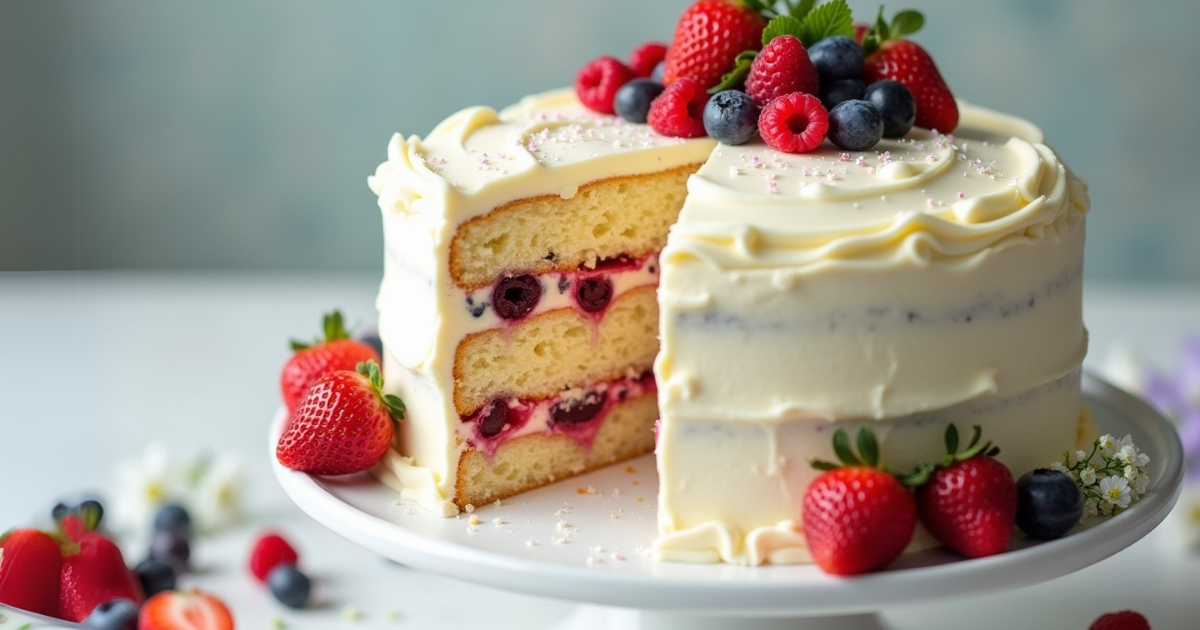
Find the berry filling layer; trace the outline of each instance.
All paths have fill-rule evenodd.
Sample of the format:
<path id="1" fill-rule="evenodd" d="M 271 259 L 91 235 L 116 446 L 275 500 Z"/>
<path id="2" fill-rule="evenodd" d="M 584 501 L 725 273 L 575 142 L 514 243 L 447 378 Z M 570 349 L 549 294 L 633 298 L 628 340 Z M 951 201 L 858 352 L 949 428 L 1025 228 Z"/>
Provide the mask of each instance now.
<path id="1" fill-rule="evenodd" d="M 491 457 L 502 444 L 518 437 L 538 433 L 546 435 L 563 434 L 575 439 L 585 449 L 589 449 L 606 416 L 614 406 L 624 401 L 656 393 L 656 385 L 652 372 L 647 372 L 641 375 L 592 384 L 587 387 L 569 389 L 554 397 L 540 400 L 527 400 L 511 398 L 498 398 L 491 401 L 474 414 L 463 418 L 459 433 L 466 445 Z"/>
<path id="2" fill-rule="evenodd" d="M 484 328 L 515 323 L 539 313 L 570 307 L 598 320 L 615 298 L 628 291 L 639 287 L 657 285 L 659 272 L 656 252 L 639 258 L 621 257 L 600 261 L 592 268 L 582 268 L 567 272 L 556 271 L 542 274 L 526 274 L 502 278 L 490 286 L 465 294 L 464 307 Z"/>

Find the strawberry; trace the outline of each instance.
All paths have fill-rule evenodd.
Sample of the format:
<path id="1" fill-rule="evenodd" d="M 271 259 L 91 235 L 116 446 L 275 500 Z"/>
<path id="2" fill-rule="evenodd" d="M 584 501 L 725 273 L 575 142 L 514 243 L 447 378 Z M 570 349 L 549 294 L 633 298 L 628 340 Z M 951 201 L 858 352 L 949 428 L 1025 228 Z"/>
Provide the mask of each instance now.
<path id="1" fill-rule="evenodd" d="M 251 572 L 259 581 L 265 581 L 271 570 L 281 564 L 296 564 L 298 560 L 298 555 L 294 548 L 281 536 L 274 532 L 267 532 L 260 537 L 252 549 L 249 564 Z"/>
<path id="2" fill-rule="evenodd" d="M 758 105 L 762 106 L 774 99 L 784 95 L 799 92 L 816 95 L 819 91 L 819 75 L 801 41 L 794 36 L 785 34 L 773 38 L 753 60 L 745 82 L 745 91 Z"/>
<path id="3" fill-rule="evenodd" d="M 863 425 L 856 434 L 859 456 L 852 453 L 846 433 L 838 428 L 833 437 L 834 450 L 843 465 L 814 460 L 812 466 L 826 471 L 810 484 L 803 497 L 802 522 L 807 545 L 815 563 L 825 572 L 837 575 L 853 575 L 881 568 L 900 555 L 911 539 L 917 519 L 917 512 L 911 493 L 900 480 L 880 465 L 878 447 L 872 432 Z"/>
<path id="4" fill-rule="evenodd" d="M 656 66 L 666 58 L 667 45 L 657 42 L 647 42 L 637 47 L 631 54 L 629 64 L 638 78 L 649 78 Z"/>
<path id="5" fill-rule="evenodd" d="M 137 577 L 126 565 L 120 550 L 116 544 L 99 533 L 89 531 L 81 534 L 77 542 L 78 550 L 65 556 L 62 563 L 59 604 L 61 617 L 70 621 L 82 622 L 97 605 L 116 598 L 125 598 L 139 604 L 143 599 L 143 593 Z"/>
<path id="6" fill-rule="evenodd" d="M 59 542 L 49 535 L 36 529 L 17 529 L 5 535 L 0 545 L 0 602 L 23 610 L 57 618 L 59 609 L 60 576 L 63 560 Z"/>
<path id="7" fill-rule="evenodd" d="M 915 11 L 903 11 L 897 14 L 890 26 L 883 21 L 882 8 L 875 25 L 863 36 L 862 45 L 866 55 L 862 79 L 868 85 L 876 81 L 886 79 L 898 81 L 912 92 L 917 104 L 915 126 L 949 133 L 957 127 L 959 116 L 956 102 L 929 53 L 916 43 L 899 37 L 917 31 L 923 23 L 923 17 Z"/>
<path id="8" fill-rule="evenodd" d="M 337 370 L 353 370 L 358 363 L 369 360 L 381 362 L 380 355 L 368 344 L 350 338 L 344 327 L 341 313 L 335 310 L 323 318 L 324 337 L 311 344 L 294 341 L 290 344 L 295 353 L 284 366 L 281 377 L 282 394 L 289 413 L 293 412 L 297 404 L 312 385 L 325 374 Z"/>
<path id="9" fill-rule="evenodd" d="M 1151 630 L 1148 620 L 1138 612 L 1130 610 L 1122 610 L 1101 615 L 1089 626 L 1087 630 Z"/>
<path id="10" fill-rule="evenodd" d="M 138 622 L 138 630 L 234 630 L 234 621 L 228 608 L 219 598 L 201 591 L 194 590 L 187 592 L 168 591 L 160 593 L 150 598 L 141 609 Z"/>
<path id="11" fill-rule="evenodd" d="M 957 454 L 958 434 L 954 425 L 948 425 L 945 435 L 947 458 L 932 473 L 928 481 L 917 489 L 916 498 L 921 521 L 936 538 L 968 559 L 1002 553 L 1009 544 L 1015 522 L 1017 506 L 1017 489 L 1009 468 L 992 457 L 1000 451 L 989 443 L 980 443 L 980 428 L 976 425 L 973 439 L 965 451 Z"/>
<path id="12" fill-rule="evenodd" d="M 299 405 L 277 446 L 276 455 L 279 462 L 290 469 L 321 475 L 338 475 L 364 471 L 376 464 L 389 447 L 393 434 L 393 423 L 404 416 L 404 404 L 397 396 L 382 393 L 383 384 L 378 365 L 372 360 L 357 366 L 357 371 L 339 370 L 323 376 L 309 391 Z"/>
<path id="13" fill-rule="evenodd" d="M 766 23 L 761 15 L 743 3 L 724 0 L 700 0 L 687 8 L 677 22 L 673 40 L 667 51 L 663 83 L 669 85 L 681 77 L 690 77 L 699 81 L 702 91 L 718 84 L 723 74 L 734 67 L 736 57 L 744 51 L 762 49 L 762 33 Z"/>

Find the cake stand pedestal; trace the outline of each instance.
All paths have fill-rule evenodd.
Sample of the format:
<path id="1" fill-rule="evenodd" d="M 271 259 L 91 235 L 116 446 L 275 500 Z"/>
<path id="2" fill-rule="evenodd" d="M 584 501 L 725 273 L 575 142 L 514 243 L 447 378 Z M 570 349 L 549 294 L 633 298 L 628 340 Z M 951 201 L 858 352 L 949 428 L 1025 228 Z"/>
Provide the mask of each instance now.
<path id="1" fill-rule="evenodd" d="M 1034 542 L 1017 533 L 1007 553 L 966 561 L 941 548 L 906 554 L 882 571 L 848 579 L 828 576 L 812 565 L 747 567 L 657 562 L 645 553 L 655 536 L 657 481 L 652 455 L 570 479 L 445 520 L 398 498 L 398 494 L 367 474 L 322 479 L 286 469 L 275 461 L 274 450 L 285 419 L 281 411 L 271 426 L 270 445 L 274 472 L 285 492 L 308 515 L 337 534 L 384 557 L 420 569 L 487 586 L 584 604 L 554 630 L 656 630 L 670 628 L 714 630 L 820 629 L 881 630 L 877 612 L 893 605 L 923 603 L 1020 587 L 1063 576 L 1111 556 L 1145 536 L 1165 518 L 1180 494 L 1183 452 L 1174 428 L 1144 402 L 1088 374 L 1083 379 L 1084 397 L 1101 432 L 1131 437 L 1150 458 L 1151 487 L 1141 500 L 1116 517 L 1096 521 L 1056 541 Z"/>

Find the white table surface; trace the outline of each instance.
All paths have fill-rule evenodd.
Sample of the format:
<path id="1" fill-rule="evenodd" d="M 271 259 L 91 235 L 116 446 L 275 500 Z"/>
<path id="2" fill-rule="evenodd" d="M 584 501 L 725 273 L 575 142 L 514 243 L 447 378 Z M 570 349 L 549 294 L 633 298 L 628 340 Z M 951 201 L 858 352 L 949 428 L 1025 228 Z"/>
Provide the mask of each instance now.
<path id="1" fill-rule="evenodd" d="M 277 373 L 289 354 L 287 339 L 314 337 L 322 312 L 339 306 L 352 324 L 374 322 L 373 300 L 378 278 L 375 274 L 314 275 L 257 273 L 49 272 L 0 274 L 0 404 L 0 530 L 31 523 L 46 512 L 58 496 L 86 489 L 113 490 L 115 464 L 139 456 L 151 441 L 163 442 L 173 453 L 190 454 L 207 449 L 238 454 L 246 471 L 247 523 L 226 533 L 200 539 L 193 548 L 199 571 L 181 582 L 212 590 L 231 604 L 240 628 L 268 628 L 274 617 L 285 619 L 288 628 L 437 628 L 486 627 L 490 630 L 551 628 L 571 613 L 573 605 L 471 585 L 387 563 L 317 526 L 288 501 L 271 476 L 265 442 L 266 425 L 279 404 Z M 889 609 L 883 617 L 891 628 L 1084 628 L 1101 612 L 1131 607 L 1146 613 L 1155 629 L 1193 627 L 1200 614 L 1200 556 L 1187 553 L 1181 514 L 1174 514 L 1149 537 L 1106 561 L 1064 578 L 1008 592 L 943 603 Z M 1187 332 L 1200 333 L 1200 286 L 1092 285 L 1085 292 L 1085 318 L 1091 333 L 1090 366 L 1105 357 L 1117 343 L 1130 343 L 1149 364 L 1169 368 L 1178 361 L 1179 342 Z M 285 531 L 301 548 L 302 562 L 319 583 L 320 607 L 298 613 L 280 608 L 243 568 L 254 533 L 269 525 Z M 347 605 L 362 611 L 362 618 L 348 622 L 341 614 Z"/>

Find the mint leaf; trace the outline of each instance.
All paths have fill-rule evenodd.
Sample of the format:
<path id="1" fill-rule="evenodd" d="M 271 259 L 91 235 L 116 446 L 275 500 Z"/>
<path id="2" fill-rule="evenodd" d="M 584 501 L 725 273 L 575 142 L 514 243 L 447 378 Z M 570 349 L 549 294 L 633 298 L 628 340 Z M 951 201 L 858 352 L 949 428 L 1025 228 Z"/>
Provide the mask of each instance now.
<path id="1" fill-rule="evenodd" d="M 891 38 L 899 38 L 917 31 L 923 26 L 924 20 L 923 16 L 920 12 L 913 10 L 905 10 L 896 14 L 893 18 L 890 28 L 890 34 Z"/>
<path id="2" fill-rule="evenodd" d="M 751 10 L 761 15 L 765 12 L 773 10 L 770 5 L 762 0 L 742 0 L 742 4 Z"/>
<path id="3" fill-rule="evenodd" d="M 710 95 L 726 90 L 739 88 L 749 73 L 751 65 L 757 54 L 757 51 L 751 50 L 740 52 L 735 59 L 735 64 L 734 68 L 722 76 L 721 80 L 718 84 L 707 91 Z"/>
<path id="4" fill-rule="evenodd" d="M 803 42 L 805 30 L 802 21 L 789 15 L 780 15 L 771 20 L 764 29 L 762 42 L 765 47 L 771 40 L 778 36 L 787 34 L 795 36 Z"/>
<path id="5" fill-rule="evenodd" d="M 789 15 L 802 21 L 812 10 L 816 3 L 816 0 L 801 0 L 799 3 L 793 6 L 790 2 L 787 2 L 789 9 Z"/>
<path id="6" fill-rule="evenodd" d="M 833 0 L 812 10 L 803 21 L 803 35 L 800 39 L 806 48 L 825 38 L 837 35 L 853 38 L 853 21 L 851 11 L 845 0 Z"/>

